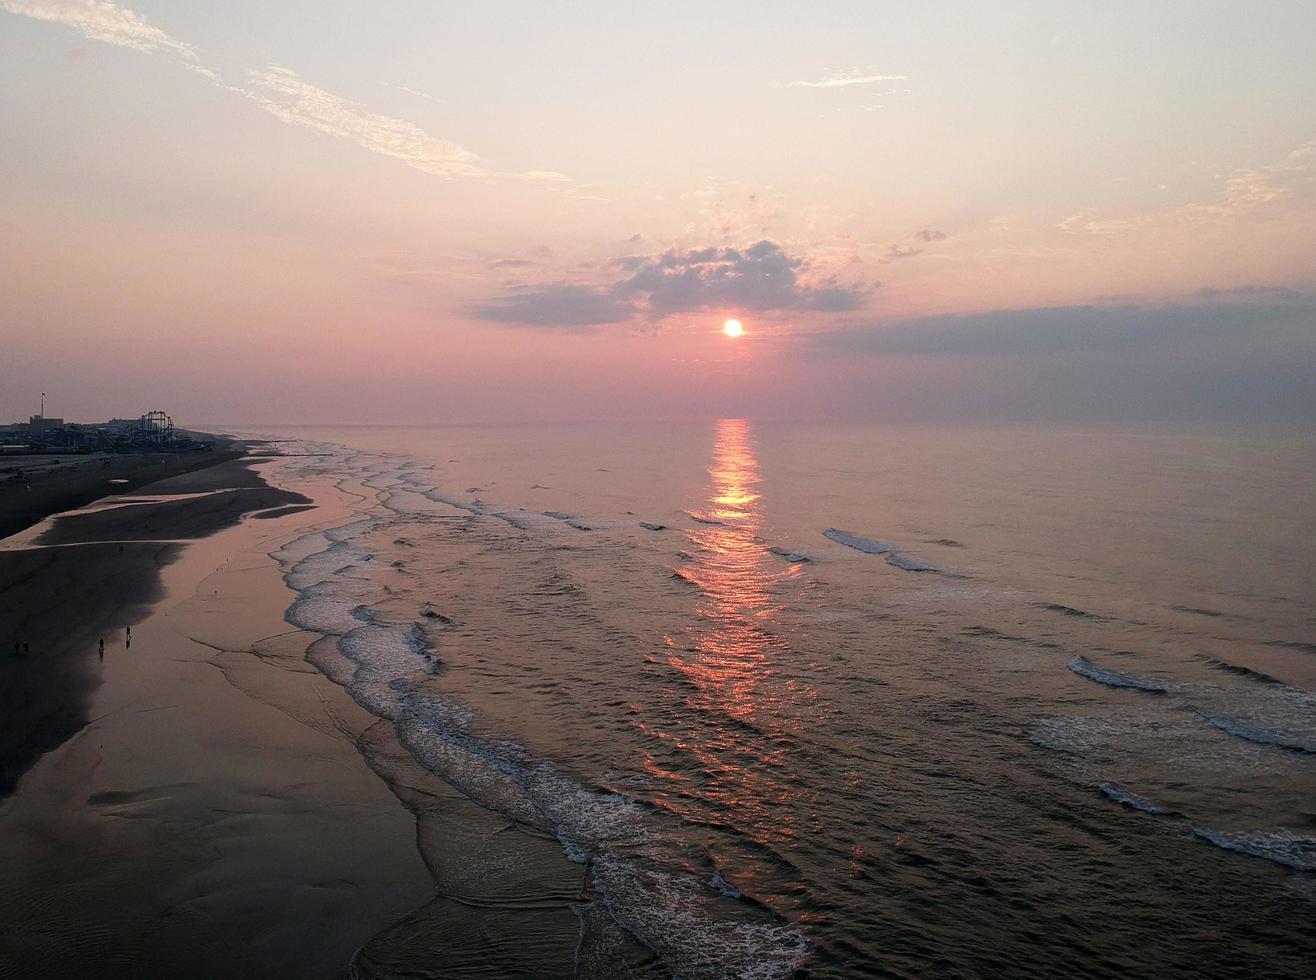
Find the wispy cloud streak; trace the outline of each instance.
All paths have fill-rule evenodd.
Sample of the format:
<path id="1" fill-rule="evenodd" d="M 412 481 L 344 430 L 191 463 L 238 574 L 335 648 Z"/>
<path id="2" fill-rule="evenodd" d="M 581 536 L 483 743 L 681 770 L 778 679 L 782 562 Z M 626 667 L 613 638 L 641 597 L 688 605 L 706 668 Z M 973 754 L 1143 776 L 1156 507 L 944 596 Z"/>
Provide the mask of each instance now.
<path id="1" fill-rule="evenodd" d="M 273 66 L 250 75 L 249 87 L 232 89 L 282 121 L 346 139 L 371 152 L 397 159 L 420 171 L 444 177 L 485 176 L 490 172 L 480 166 L 476 155 L 454 143 L 433 137 L 410 122 L 370 112 L 354 101 L 307 83 L 286 67 Z"/>
<path id="2" fill-rule="evenodd" d="M 137 14 L 106 0 L 0 0 L 0 9 L 39 20 L 58 23 L 70 27 L 86 38 L 151 54 L 167 54 L 186 61 L 195 61 L 197 56 L 192 46 L 176 40 Z"/>
<path id="3" fill-rule="evenodd" d="M 396 159 L 421 172 L 447 178 L 505 176 L 540 181 L 564 181 L 568 178 L 553 171 L 533 170 L 516 174 L 497 174 L 483 166 L 476 154 L 453 142 L 435 137 L 409 121 L 374 113 L 353 100 L 308 83 L 290 69 L 276 65 L 250 73 L 245 85 L 231 85 L 201 63 L 194 46 L 176 39 L 134 12 L 107 0 L 0 0 L 0 10 L 69 27 L 88 39 L 174 59 L 229 92 L 237 94 L 286 123 L 350 141 L 369 152 Z"/>
<path id="4" fill-rule="evenodd" d="M 821 80 L 799 80 L 788 83 L 790 87 L 798 87 L 818 89 L 827 89 L 876 84 L 884 82 L 908 80 L 908 76 L 901 74 L 866 74 L 859 70 L 855 70 L 847 73 L 838 73 Z"/>

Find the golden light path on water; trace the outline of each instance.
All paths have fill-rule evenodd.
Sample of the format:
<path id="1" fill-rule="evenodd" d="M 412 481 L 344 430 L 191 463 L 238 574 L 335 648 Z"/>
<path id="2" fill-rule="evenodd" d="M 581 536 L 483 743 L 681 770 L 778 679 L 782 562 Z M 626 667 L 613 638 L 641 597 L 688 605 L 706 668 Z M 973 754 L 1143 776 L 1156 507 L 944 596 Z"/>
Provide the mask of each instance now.
<path id="1" fill-rule="evenodd" d="M 687 703 L 705 723 L 689 732 L 681 747 L 694 756 L 703 778 L 697 792 L 702 801 L 732 813 L 731 822 L 763 843 L 789 841 L 797 834 L 799 787 L 779 778 L 785 755 L 791 751 L 789 735 L 800 727 L 801 705 L 817 697 L 810 686 L 779 675 L 781 662 L 791 651 L 777 628 L 781 607 L 773 586 L 797 572 L 767 551 L 759 535 L 762 520 L 759 470 L 749 421 L 721 419 L 716 426 L 705 520 L 712 521 L 691 532 L 694 558 L 682 572 L 701 591 L 697 614 L 704 627 L 682 644 L 670 638 L 669 664 L 681 672 L 690 687 Z"/>

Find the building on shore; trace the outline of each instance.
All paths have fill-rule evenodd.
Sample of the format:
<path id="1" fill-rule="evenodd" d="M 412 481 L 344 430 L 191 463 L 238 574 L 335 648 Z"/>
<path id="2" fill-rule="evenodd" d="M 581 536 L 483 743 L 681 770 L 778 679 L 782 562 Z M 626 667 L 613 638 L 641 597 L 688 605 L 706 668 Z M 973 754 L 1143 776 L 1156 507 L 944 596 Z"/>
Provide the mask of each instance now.
<path id="1" fill-rule="evenodd" d="M 191 433 L 176 429 L 167 413 L 156 410 L 144 414 L 136 419 L 113 419 L 104 423 L 84 424 L 70 423 L 61 418 L 32 415 L 28 421 L 0 427 L 0 443 L 6 455 L 28 453 L 155 452 L 173 452 L 214 449 L 213 441 L 194 439 Z"/>
<path id="2" fill-rule="evenodd" d="M 42 415 L 34 415 L 29 418 L 28 427 L 29 431 L 33 433 L 44 433 L 64 428 L 65 422 L 63 418 L 50 417 L 46 417 Z"/>

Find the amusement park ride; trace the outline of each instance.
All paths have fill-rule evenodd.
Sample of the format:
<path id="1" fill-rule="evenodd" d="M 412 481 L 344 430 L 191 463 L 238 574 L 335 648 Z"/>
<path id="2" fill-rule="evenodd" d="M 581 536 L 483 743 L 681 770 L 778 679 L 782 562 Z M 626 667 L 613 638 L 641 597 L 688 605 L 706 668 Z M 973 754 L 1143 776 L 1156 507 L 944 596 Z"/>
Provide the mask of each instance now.
<path id="1" fill-rule="evenodd" d="M 62 419 L 35 415 L 28 421 L 0 431 L 0 441 L 7 455 L 24 452 L 52 453 L 127 452 L 173 452 L 213 449 L 213 442 L 196 439 L 191 433 L 176 429 L 170 416 L 164 411 L 152 410 L 135 419 L 116 419 L 100 424 L 68 424 Z"/>

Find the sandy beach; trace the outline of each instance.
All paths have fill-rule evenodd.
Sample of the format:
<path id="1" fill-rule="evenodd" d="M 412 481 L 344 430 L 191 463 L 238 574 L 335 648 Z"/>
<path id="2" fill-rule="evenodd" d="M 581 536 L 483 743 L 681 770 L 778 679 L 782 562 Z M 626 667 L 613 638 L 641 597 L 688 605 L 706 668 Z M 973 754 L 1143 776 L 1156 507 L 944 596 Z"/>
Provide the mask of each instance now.
<path id="1" fill-rule="evenodd" d="M 332 672 L 338 638 L 291 628 L 283 616 L 294 598 L 272 553 L 311 532 L 344 524 L 373 489 L 336 476 L 297 482 L 297 491 L 279 487 L 279 459 L 234 457 L 48 518 L 0 542 L 0 631 L 19 645 L 0 650 L 4 795 L 0 815 L 0 976 L 314 977 L 479 974 L 493 965 L 509 975 L 652 976 L 653 956 L 608 923 L 582 867 L 567 860 L 553 835 L 487 809 L 423 767 L 400 744 L 393 724 L 358 707 Z M 600 921 L 590 945 L 580 945 L 580 915 Z"/>
<path id="2" fill-rule="evenodd" d="M 345 976 L 352 954 L 368 937 L 433 896 L 433 882 L 415 847 L 415 820 L 362 761 L 354 743 L 376 722 L 303 660 L 310 637 L 282 622 L 289 595 L 268 552 L 310 522 L 336 515 L 333 488 L 325 487 L 321 513 L 309 512 L 307 498 L 267 486 L 246 463 L 234 460 L 142 487 L 132 498 L 108 500 L 6 540 L 0 557 L 3 633 L 31 646 L 26 656 L 3 650 L 6 799 L 0 807 L 0 974 L 7 976 Z M 239 519 L 254 510 L 267 519 Z"/>
<path id="3" fill-rule="evenodd" d="M 21 455 L 0 457 L 0 539 L 23 530 L 54 514 L 80 507 L 110 494 L 127 494 L 146 485 L 186 473 L 208 469 L 222 462 L 240 458 L 245 454 L 245 446 L 222 438 L 212 452 L 158 453 L 96 453 L 85 455 Z"/>

